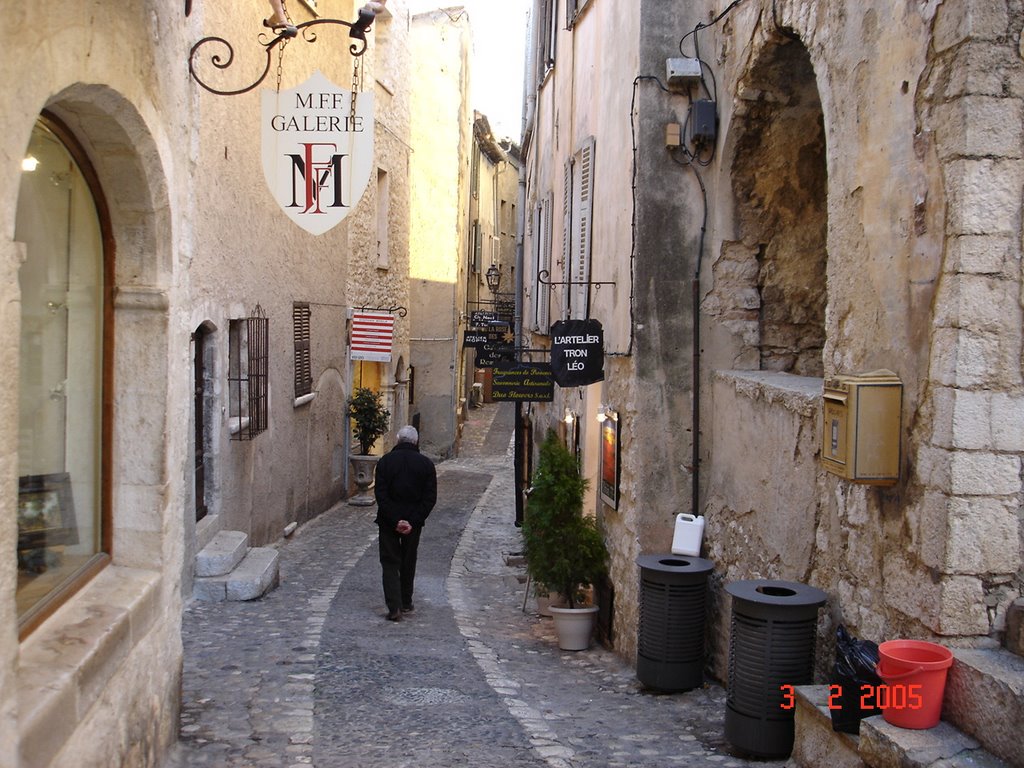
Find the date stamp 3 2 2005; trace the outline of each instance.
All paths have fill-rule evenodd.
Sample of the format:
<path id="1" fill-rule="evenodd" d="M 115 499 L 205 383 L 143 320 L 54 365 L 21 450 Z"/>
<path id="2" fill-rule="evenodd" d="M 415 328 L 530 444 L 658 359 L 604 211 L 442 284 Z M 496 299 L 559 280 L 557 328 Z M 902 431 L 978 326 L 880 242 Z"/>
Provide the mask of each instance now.
<path id="1" fill-rule="evenodd" d="M 922 686 L 918 684 L 902 685 L 865 685 L 859 687 L 859 710 L 888 709 L 900 710 L 905 709 L 915 710 L 923 708 Z M 843 706 L 843 689 L 841 685 L 832 684 L 829 687 L 828 710 L 841 710 Z M 782 700 L 779 706 L 783 709 L 792 709 L 795 705 L 795 693 L 793 685 L 781 685 Z"/>

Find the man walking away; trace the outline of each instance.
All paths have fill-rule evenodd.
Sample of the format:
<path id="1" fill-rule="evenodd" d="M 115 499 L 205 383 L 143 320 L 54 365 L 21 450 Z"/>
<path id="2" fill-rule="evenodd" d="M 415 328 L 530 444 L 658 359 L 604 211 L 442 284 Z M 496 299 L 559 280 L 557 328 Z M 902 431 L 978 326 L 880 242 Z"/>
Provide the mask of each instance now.
<path id="1" fill-rule="evenodd" d="M 389 453 L 380 458 L 376 466 L 375 496 L 377 503 L 377 523 L 379 527 L 379 555 L 382 568 L 383 590 L 388 611 L 387 620 L 400 621 L 403 612 L 411 612 L 414 607 L 412 601 L 418 546 L 422 528 L 436 502 L 437 489 L 434 463 L 418 451 L 418 430 L 408 425 L 398 430 L 397 443 Z"/>

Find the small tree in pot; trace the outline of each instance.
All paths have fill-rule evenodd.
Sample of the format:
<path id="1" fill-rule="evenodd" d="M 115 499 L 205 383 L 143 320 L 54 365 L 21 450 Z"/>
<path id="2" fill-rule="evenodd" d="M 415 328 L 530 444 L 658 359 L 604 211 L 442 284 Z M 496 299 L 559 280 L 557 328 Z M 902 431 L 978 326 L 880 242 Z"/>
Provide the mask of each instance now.
<path id="1" fill-rule="evenodd" d="M 384 406 L 380 394 L 368 388 L 360 387 L 355 389 L 348 402 L 348 414 L 352 421 L 353 436 L 360 447 L 360 455 L 369 455 L 375 442 L 388 431 L 390 413 Z"/>
<path id="2" fill-rule="evenodd" d="M 589 646 L 589 639 L 596 607 L 582 607 L 586 589 L 605 576 L 607 570 L 608 552 L 594 518 L 582 515 L 583 501 L 588 482 L 580 475 L 575 457 L 564 447 L 554 432 L 550 432 L 542 445 L 522 528 L 528 571 L 533 580 L 549 590 L 559 592 L 568 603 L 565 609 L 552 608 L 559 634 L 559 647 L 569 650 L 582 650 Z M 586 622 L 585 639 L 563 639 L 560 619 L 567 613 L 578 622 Z"/>
<path id="3" fill-rule="evenodd" d="M 379 457 L 369 455 L 377 440 L 387 432 L 390 413 L 384 406 L 380 394 L 364 387 L 356 388 L 348 402 L 348 414 L 352 422 L 352 434 L 361 452 L 350 456 L 357 492 L 348 503 L 359 506 L 369 506 L 375 503 L 374 497 L 369 491 L 372 484 L 375 465 Z"/>

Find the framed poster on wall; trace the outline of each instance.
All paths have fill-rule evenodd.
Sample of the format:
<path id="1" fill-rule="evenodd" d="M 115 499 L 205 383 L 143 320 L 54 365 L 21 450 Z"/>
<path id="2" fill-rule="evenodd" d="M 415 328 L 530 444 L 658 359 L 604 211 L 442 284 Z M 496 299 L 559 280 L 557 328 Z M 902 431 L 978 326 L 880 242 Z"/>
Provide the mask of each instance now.
<path id="1" fill-rule="evenodd" d="M 600 453 L 600 491 L 601 499 L 608 505 L 614 509 L 618 508 L 619 492 L 619 422 L 617 413 L 609 411 L 605 413 L 600 429 L 601 448 Z"/>

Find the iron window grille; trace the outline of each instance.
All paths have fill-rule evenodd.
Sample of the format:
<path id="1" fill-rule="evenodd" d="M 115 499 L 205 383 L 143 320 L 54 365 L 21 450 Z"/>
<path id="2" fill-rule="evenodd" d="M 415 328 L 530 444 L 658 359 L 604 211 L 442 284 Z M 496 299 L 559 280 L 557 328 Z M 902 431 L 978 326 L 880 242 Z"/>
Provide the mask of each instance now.
<path id="1" fill-rule="evenodd" d="M 269 394 L 268 390 L 269 330 L 269 320 L 258 303 L 250 317 L 229 321 L 229 367 L 228 374 L 231 436 L 231 440 L 250 440 L 267 430 Z"/>
<path id="2" fill-rule="evenodd" d="M 311 353 L 310 348 L 311 326 L 311 310 L 308 302 L 293 302 L 294 373 L 295 399 L 312 393 Z"/>

